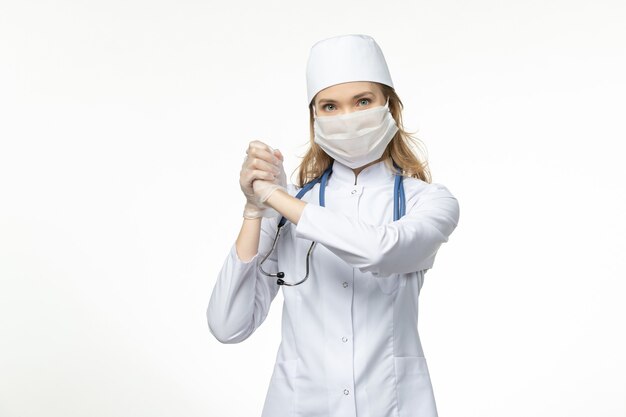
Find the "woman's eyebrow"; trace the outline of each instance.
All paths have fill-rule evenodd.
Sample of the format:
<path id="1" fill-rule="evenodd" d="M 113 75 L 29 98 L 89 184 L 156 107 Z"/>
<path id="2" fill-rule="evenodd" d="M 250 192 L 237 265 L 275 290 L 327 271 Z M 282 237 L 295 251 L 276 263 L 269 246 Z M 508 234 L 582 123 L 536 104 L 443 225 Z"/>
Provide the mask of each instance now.
<path id="1" fill-rule="evenodd" d="M 370 91 L 367 91 L 356 95 L 351 98 L 356 99 L 369 94 L 374 95 L 374 93 Z M 320 103 L 324 102 L 336 103 L 336 101 L 332 99 L 320 99 L 318 103 L 318 104 L 322 104 Z"/>

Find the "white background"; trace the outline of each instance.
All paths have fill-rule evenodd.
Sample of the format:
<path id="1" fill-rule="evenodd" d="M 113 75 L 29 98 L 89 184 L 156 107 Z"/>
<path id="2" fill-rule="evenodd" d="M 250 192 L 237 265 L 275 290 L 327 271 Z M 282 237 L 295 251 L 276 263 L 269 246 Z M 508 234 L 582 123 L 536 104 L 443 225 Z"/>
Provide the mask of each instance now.
<path id="1" fill-rule="evenodd" d="M 626 416 L 625 189 L 626 4 L 622 1 L 452 1 L 250 1 L 244 2 L 115 0 L 103 1 L 0 1 L 0 413 L 1 417 L 259 416 L 280 340 L 281 293 L 274 301 L 267 320 L 247 341 L 234 345 L 221 345 L 209 332 L 204 313 L 218 272 L 239 230 L 244 200 L 237 177 L 248 141 L 258 139 L 284 151 L 288 176 L 297 166 L 308 140 L 305 67 L 310 47 L 318 40 L 339 34 L 364 33 L 373 36 L 384 51 L 398 94 L 405 104 L 404 124 L 426 144 L 433 181 L 446 185 L 461 203 L 460 225 L 440 251 L 421 292 L 420 329 L 440 416 L 545 416 Z"/>

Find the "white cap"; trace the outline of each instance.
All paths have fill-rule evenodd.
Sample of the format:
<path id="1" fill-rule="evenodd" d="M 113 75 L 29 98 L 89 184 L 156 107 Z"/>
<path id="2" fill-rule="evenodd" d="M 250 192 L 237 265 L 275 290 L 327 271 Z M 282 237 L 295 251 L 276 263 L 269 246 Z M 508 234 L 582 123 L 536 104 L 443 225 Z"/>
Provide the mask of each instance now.
<path id="1" fill-rule="evenodd" d="M 308 103 L 310 104 L 315 95 L 323 89 L 340 83 L 358 81 L 370 81 L 384 84 L 393 88 L 393 83 L 382 50 L 371 36 L 359 34 L 351 34 L 332 37 L 317 42 L 311 47 L 306 70 Z"/>

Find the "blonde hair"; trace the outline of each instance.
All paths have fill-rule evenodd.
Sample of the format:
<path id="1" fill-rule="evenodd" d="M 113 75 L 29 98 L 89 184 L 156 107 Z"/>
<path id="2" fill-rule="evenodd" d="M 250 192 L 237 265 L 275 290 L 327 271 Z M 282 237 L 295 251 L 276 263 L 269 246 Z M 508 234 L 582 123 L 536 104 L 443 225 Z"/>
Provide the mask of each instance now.
<path id="1" fill-rule="evenodd" d="M 385 164 L 393 171 L 397 170 L 393 165 L 394 161 L 401 169 L 401 176 L 417 178 L 429 183 L 431 182 L 431 177 L 426 156 L 426 150 L 420 139 L 414 136 L 414 132 L 409 132 L 404 129 L 402 122 L 402 116 L 403 104 L 395 91 L 392 87 L 379 83 L 374 83 L 380 87 L 385 98 L 389 97 L 389 109 L 398 126 L 398 130 L 384 151 L 382 157 Z M 330 165 L 332 159 L 319 145 L 314 142 L 314 120 L 313 107 L 316 99 L 313 99 L 309 107 L 310 119 L 310 131 L 309 148 L 306 152 L 299 166 L 296 170 L 298 173 L 296 185 L 301 188 L 307 183 L 319 177 Z M 421 153 L 424 157 L 420 158 Z"/>

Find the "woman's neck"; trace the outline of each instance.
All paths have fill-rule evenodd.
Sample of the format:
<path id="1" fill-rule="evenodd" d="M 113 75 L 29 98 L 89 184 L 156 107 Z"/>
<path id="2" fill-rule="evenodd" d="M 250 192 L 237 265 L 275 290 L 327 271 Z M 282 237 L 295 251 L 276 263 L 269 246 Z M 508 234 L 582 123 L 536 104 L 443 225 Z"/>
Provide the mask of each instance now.
<path id="1" fill-rule="evenodd" d="M 361 171 L 367 167 L 377 163 L 383 160 L 384 157 L 382 157 L 365 165 L 361 167 L 355 168 L 353 168 L 353 171 L 355 175 L 355 183 L 356 185 L 356 180 L 358 175 Z"/>

